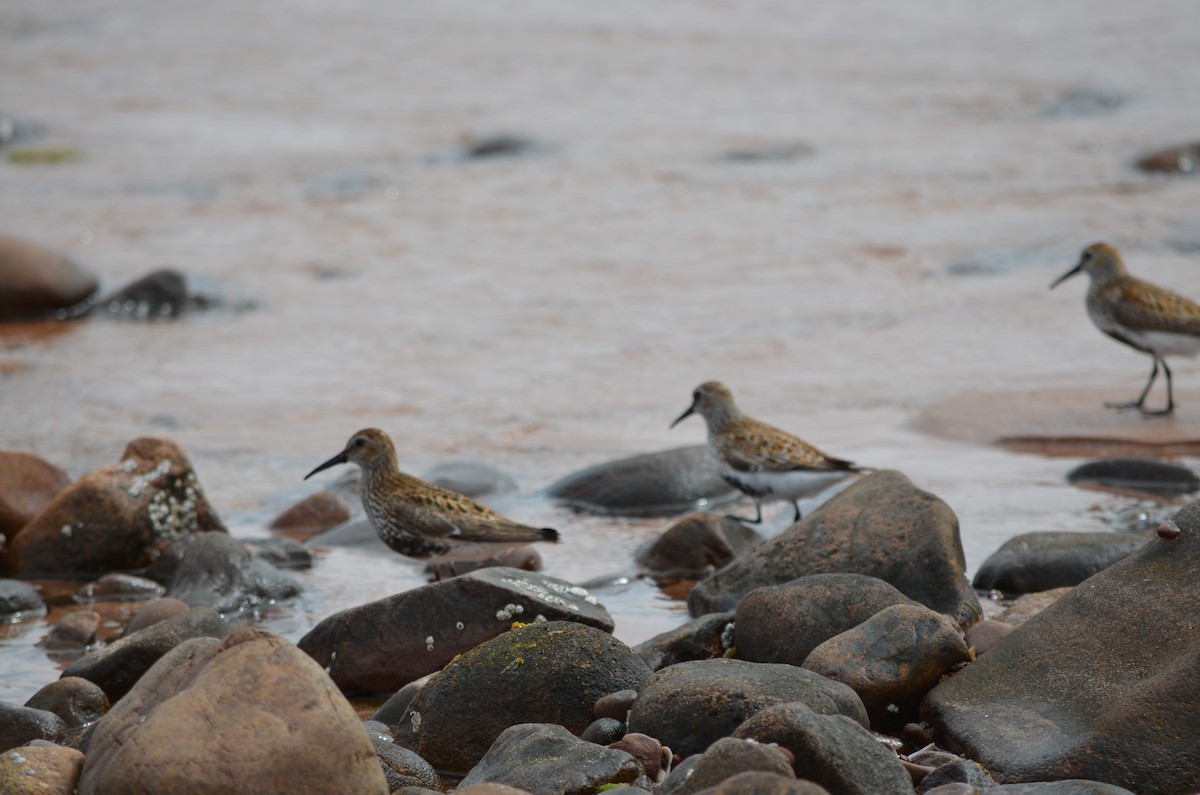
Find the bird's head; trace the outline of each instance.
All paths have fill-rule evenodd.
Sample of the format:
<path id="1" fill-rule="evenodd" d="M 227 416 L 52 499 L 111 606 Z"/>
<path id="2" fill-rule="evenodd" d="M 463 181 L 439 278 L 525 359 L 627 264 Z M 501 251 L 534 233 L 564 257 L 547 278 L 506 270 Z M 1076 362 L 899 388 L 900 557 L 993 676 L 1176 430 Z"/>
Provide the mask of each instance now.
<path id="1" fill-rule="evenodd" d="M 1051 289 L 1071 277 L 1081 272 L 1088 274 L 1094 283 L 1106 283 L 1125 274 L 1125 269 L 1122 257 L 1116 248 L 1105 243 L 1095 243 L 1084 249 L 1078 263 L 1069 271 L 1061 276 L 1051 284 Z"/>
<path id="2" fill-rule="evenodd" d="M 339 464 L 352 463 L 356 464 L 365 471 L 372 471 L 394 465 L 395 457 L 394 447 L 388 435 L 379 429 L 368 428 L 359 431 L 350 438 L 343 451 L 318 466 L 307 475 L 306 479 L 319 472 Z"/>
<path id="3" fill-rule="evenodd" d="M 731 392 L 725 385 L 717 381 L 708 381 L 697 387 L 694 391 L 692 404 L 672 423 L 671 428 L 693 414 L 698 413 L 705 419 L 710 429 L 724 421 L 733 417 L 739 413 Z"/>

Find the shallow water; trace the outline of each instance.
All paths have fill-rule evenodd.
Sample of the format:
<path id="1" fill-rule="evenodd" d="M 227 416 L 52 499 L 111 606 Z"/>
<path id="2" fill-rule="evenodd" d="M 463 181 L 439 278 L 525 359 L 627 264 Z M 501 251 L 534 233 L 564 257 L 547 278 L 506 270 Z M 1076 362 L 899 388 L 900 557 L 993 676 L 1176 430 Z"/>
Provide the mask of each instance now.
<path id="1" fill-rule="evenodd" d="M 1123 526 L 1131 511 L 1169 507 L 1069 487 L 1062 477 L 1077 461 L 1046 438 L 1200 440 L 1200 369 L 1182 360 L 1175 368 L 1179 416 L 1155 421 L 1104 411 L 1100 402 L 1136 395 L 1150 363 L 1096 333 L 1084 314 L 1081 279 L 1046 290 L 1098 238 L 1120 246 L 1135 273 L 1199 296 L 1200 181 L 1142 174 L 1130 166 L 1144 151 L 1194 139 L 1200 120 L 1193 2 L 1020 2 L 991 7 L 943 2 L 703 3 L 337 3 L 315 0 L 290 9 L 223 0 L 197 7 L 18 0 L 0 10 L 0 111 L 38 123 L 46 132 L 23 146 L 74 149 L 78 158 L 49 166 L 0 161 L 1 228 L 67 253 L 115 287 L 165 264 L 220 285 L 229 306 L 168 323 L 88 321 L 51 329 L 0 328 L 0 447 L 36 452 L 77 475 L 115 460 L 134 436 L 168 435 L 185 448 L 210 499 L 236 534 L 261 536 L 273 515 L 321 484 L 299 480 L 364 425 L 388 429 L 413 473 L 452 459 L 488 462 L 514 475 L 527 495 L 584 465 L 703 440 L 698 419 L 667 430 L 700 381 L 723 379 L 745 409 L 847 459 L 902 470 L 958 513 L 970 570 L 1015 532 Z M 565 543 L 543 550 L 546 573 L 585 583 L 629 574 L 631 552 L 670 523 L 580 517 L 531 498 L 503 504 L 512 517 L 561 528 Z M 306 596 L 265 616 L 264 625 L 295 640 L 325 614 L 418 584 L 421 573 L 409 562 L 334 549 L 304 579 Z M 631 644 L 683 621 L 683 604 L 637 580 L 596 590 L 617 619 L 617 636 Z M 21 702 L 58 672 L 32 644 L 46 629 L 37 619 L 0 648 L 0 700 Z M 459 155 L 469 142 L 493 134 L 525 135 L 539 145 L 523 156 L 469 161 Z M 993 443 L 1008 436 L 1034 440 L 1019 452 Z"/>

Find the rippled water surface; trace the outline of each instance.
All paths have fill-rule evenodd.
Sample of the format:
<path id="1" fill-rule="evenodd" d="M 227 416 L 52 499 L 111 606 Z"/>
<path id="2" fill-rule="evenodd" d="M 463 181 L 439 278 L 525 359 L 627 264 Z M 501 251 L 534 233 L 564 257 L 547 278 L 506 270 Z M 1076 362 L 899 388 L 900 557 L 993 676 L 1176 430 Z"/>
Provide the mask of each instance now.
<path id="1" fill-rule="evenodd" d="M 1097 334 L 1084 313 L 1082 279 L 1046 289 L 1096 239 L 1120 246 L 1135 273 L 1200 297 L 1199 178 L 1142 174 L 1131 165 L 1143 153 L 1200 135 L 1198 8 L 1193 2 L 888 3 L 559 2 L 382 4 L 317 0 L 288 7 L 224 0 L 193 6 L 16 0 L 0 7 L 0 111 L 35 125 L 41 134 L 8 147 L 74 153 L 58 163 L 0 156 L 0 228 L 65 252 L 114 287 L 168 265 L 220 290 L 224 305 L 167 323 L 91 319 L 66 326 L 0 327 L 0 448 L 36 452 L 76 475 L 115 461 L 136 435 L 167 435 L 185 448 L 212 503 L 237 535 L 264 536 L 271 517 L 320 485 L 300 479 L 364 425 L 391 432 L 406 470 L 419 473 L 448 460 L 485 461 L 513 475 L 525 496 L 583 465 L 702 441 L 699 420 L 667 430 L 701 380 L 725 380 L 746 410 L 847 459 L 901 470 L 956 510 L 971 572 L 1007 537 L 1030 530 L 1122 528 L 1137 511 L 1170 512 L 1172 506 L 1070 488 L 1062 477 L 1084 455 L 1200 439 L 1200 367 L 1182 360 L 1175 368 L 1179 415 L 1166 421 L 1104 411 L 1101 401 L 1134 397 L 1150 363 Z M 683 603 L 631 575 L 631 553 L 670 522 L 577 516 L 531 496 L 502 504 L 514 518 L 561 528 L 564 543 L 543 550 L 546 573 L 597 586 L 623 640 L 634 643 L 683 621 Z M 265 626 L 295 640 L 328 613 L 420 584 L 421 571 L 406 560 L 331 549 L 303 579 L 306 595 L 263 615 Z M 59 670 L 34 644 L 47 627 L 35 618 L 11 628 L 0 649 L 0 700 L 22 702 Z M 530 145 L 511 157 L 465 158 L 471 144 L 500 134 Z"/>

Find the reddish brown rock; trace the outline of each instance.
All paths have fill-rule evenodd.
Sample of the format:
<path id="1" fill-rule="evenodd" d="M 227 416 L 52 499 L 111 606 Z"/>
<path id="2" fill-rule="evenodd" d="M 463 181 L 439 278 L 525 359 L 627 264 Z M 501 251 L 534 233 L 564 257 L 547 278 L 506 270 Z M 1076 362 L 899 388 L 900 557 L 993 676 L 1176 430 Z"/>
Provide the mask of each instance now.
<path id="1" fill-rule="evenodd" d="M 10 543 L 6 558 L 10 571 L 21 577 L 93 574 L 144 567 L 175 538 L 194 531 L 225 530 L 204 495 L 189 461 L 179 447 L 169 440 L 144 437 L 129 443 L 120 463 L 92 471 L 66 489 Z"/>
<path id="2" fill-rule="evenodd" d="M 303 540 L 349 521 L 350 514 L 346 506 L 336 495 L 328 491 L 319 491 L 298 502 L 278 516 L 270 525 L 270 529 L 284 533 L 292 537 Z"/>
<path id="3" fill-rule="evenodd" d="M 96 278 L 68 259 L 39 245 L 0 233 L 0 319 L 24 316 L 72 307 L 88 299 L 99 288 Z"/>
<path id="4" fill-rule="evenodd" d="M 50 504 L 60 493 L 70 485 L 70 478 L 63 470 L 36 456 L 20 452 L 0 451 L 0 533 L 11 539 Z"/>
<path id="5" fill-rule="evenodd" d="M 160 660 L 96 726 L 79 786 L 79 795 L 120 795 L 146 792 L 203 795 L 233 792 L 296 794 L 342 792 L 387 794 L 388 787 L 369 736 L 353 710 L 319 666 L 283 638 L 259 630 L 243 629 L 223 641 L 205 638 L 187 641 Z"/>
<path id="6" fill-rule="evenodd" d="M 673 524 L 660 536 L 638 551 L 634 557 L 641 568 L 653 575 L 688 577 L 694 578 L 706 576 L 762 542 L 762 538 L 756 531 L 732 519 L 708 513 L 694 513 Z"/>

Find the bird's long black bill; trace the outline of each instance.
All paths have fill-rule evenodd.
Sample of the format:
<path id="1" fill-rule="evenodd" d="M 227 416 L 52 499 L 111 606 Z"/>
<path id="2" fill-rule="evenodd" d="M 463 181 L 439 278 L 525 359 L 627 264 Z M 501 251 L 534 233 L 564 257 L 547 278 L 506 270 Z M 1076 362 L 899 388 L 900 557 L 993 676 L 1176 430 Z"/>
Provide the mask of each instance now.
<path id="1" fill-rule="evenodd" d="M 693 414 L 695 410 L 695 406 L 694 404 L 683 412 L 678 418 L 674 420 L 669 427 L 672 428 L 680 422 Z"/>
<path id="2" fill-rule="evenodd" d="M 304 481 L 317 473 L 334 466 L 347 463 L 348 460 L 345 452 L 342 452 L 321 464 L 304 477 Z"/>
<path id="3" fill-rule="evenodd" d="M 1059 284 L 1071 277 L 1079 273 L 1082 269 L 1082 262 L 1057 279 L 1050 285 L 1050 289 L 1054 289 Z"/>

